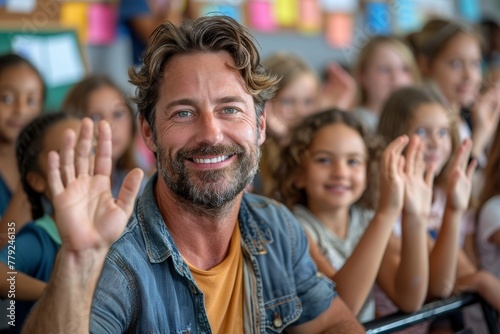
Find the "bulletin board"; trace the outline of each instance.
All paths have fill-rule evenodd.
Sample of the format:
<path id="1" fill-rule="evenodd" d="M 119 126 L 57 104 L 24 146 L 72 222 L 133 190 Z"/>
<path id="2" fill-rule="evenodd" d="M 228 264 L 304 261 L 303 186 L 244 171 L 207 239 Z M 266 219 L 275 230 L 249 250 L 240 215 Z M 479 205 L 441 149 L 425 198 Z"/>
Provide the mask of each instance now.
<path id="1" fill-rule="evenodd" d="M 12 52 L 20 55 L 29 60 L 40 72 L 45 82 L 47 89 L 47 93 L 45 106 L 45 110 L 50 111 L 55 111 L 59 110 L 66 95 L 73 85 L 85 77 L 89 71 L 89 67 L 82 51 L 76 32 L 71 29 L 56 27 L 47 27 L 30 30 L 20 26 L 16 28 L 0 25 L 0 54 Z"/>

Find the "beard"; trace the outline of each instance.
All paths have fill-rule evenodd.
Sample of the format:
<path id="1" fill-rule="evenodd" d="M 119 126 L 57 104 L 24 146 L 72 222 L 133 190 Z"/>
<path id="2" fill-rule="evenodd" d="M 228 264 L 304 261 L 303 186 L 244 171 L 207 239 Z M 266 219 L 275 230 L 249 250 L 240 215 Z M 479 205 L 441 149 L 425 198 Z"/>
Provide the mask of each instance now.
<path id="1" fill-rule="evenodd" d="M 220 145 L 216 146 L 200 145 L 190 148 L 184 148 L 178 151 L 174 157 L 162 146 L 158 146 L 158 170 L 168 187 L 178 198 L 187 202 L 192 205 L 206 209 L 220 209 L 226 204 L 232 202 L 245 188 L 253 179 L 257 171 L 260 154 L 260 146 L 255 142 L 254 149 L 246 150 L 238 145 Z M 236 161 L 227 167 L 213 170 L 190 170 L 186 165 L 186 161 L 196 157 L 204 156 L 236 156 Z"/>

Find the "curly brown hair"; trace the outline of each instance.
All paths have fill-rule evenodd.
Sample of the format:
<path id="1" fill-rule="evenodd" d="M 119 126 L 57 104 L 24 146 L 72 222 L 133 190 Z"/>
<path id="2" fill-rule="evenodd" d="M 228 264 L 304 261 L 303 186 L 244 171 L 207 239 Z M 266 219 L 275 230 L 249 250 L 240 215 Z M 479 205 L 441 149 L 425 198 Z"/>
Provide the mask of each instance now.
<path id="1" fill-rule="evenodd" d="M 148 123 L 155 135 L 155 107 L 162 82 L 163 69 L 168 61 L 174 56 L 201 53 L 212 53 L 227 52 L 232 58 L 235 64 L 234 69 L 239 71 L 246 84 L 248 91 L 253 97 L 255 105 L 257 119 L 259 120 L 263 113 L 265 102 L 274 96 L 279 79 L 274 75 L 267 74 L 260 63 L 260 56 L 253 37 L 244 27 L 228 16 L 208 16 L 190 20 L 186 20 L 178 27 L 167 21 L 157 27 L 150 37 L 148 45 L 143 55 L 144 64 L 138 71 L 134 68 L 129 69 L 130 82 L 136 86 L 136 101 L 139 113 Z"/>
<path id="2" fill-rule="evenodd" d="M 382 151 L 382 143 L 377 136 L 373 135 L 357 116 L 351 113 L 335 109 L 330 109 L 308 116 L 303 122 L 293 129 L 290 143 L 281 150 L 281 165 L 276 172 L 275 177 L 277 181 L 277 199 L 283 202 L 288 208 L 292 208 L 296 205 L 308 206 L 307 195 L 303 189 L 298 189 L 295 184 L 302 170 L 304 164 L 305 154 L 319 130 L 331 124 L 344 124 L 359 133 L 363 140 L 366 146 L 368 156 L 367 175 L 367 189 L 357 204 L 365 208 L 374 209 L 377 201 L 376 191 L 378 184 L 378 165 Z"/>

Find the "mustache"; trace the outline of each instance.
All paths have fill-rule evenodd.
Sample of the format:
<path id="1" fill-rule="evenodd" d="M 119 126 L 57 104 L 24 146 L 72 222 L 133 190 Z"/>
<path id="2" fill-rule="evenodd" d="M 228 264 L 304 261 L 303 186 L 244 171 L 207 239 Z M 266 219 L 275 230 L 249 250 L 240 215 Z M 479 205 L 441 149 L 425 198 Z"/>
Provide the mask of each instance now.
<path id="1" fill-rule="evenodd" d="M 218 145 L 214 146 L 206 145 L 200 145 L 190 148 L 185 148 L 178 151 L 176 155 L 177 159 L 183 160 L 201 156 L 210 155 L 225 155 L 229 156 L 234 155 L 240 155 L 245 153 L 244 148 L 238 145 L 234 144 L 235 145 Z"/>

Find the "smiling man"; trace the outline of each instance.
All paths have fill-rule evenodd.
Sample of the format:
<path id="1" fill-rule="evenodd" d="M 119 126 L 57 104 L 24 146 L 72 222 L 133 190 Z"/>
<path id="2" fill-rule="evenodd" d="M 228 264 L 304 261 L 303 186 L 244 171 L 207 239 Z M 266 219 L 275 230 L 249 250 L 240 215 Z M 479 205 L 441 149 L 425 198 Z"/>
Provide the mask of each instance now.
<path id="1" fill-rule="evenodd" d="M 251 36 L 241 25 L 226 17 L 204 17 L 178 27 L 164 23 L 153 33 L 140 71 L 130 73 L 131 80 L 137 87 L 137 101 L 140 114 L 141 132 L 147 145 L 157 156 L 158 174 L 152 178 L 133 208 L 142 173 L 136 169 L 129 174 L 117 199 L 111 197 L 109 184 L 111 137 L 109 125 L 101 121 L 93 176 L 89 174 L 89 154 L 91 145 L 92 123 L 85 119 L 78 141 L 71 132 L 65 136 L 66 146 L 62 152 L 49 154 L 49 176 L 58 226 L 63 242 L 51 282 L 24 329 L 26 333 L 245 333 L 285 332 L 296 333 L 362 333 L 363 329 L 335 293 L 333 283 L 319 274 L 309 255 L 307 240 L 300 226 L 284 206 L 262 197 L 243 193 L 255 174 L 260 156 L 260 146 L 265 138 L 264 103 L 274 95 L 277 79 L 262 72 L 258 52 Z"/>

